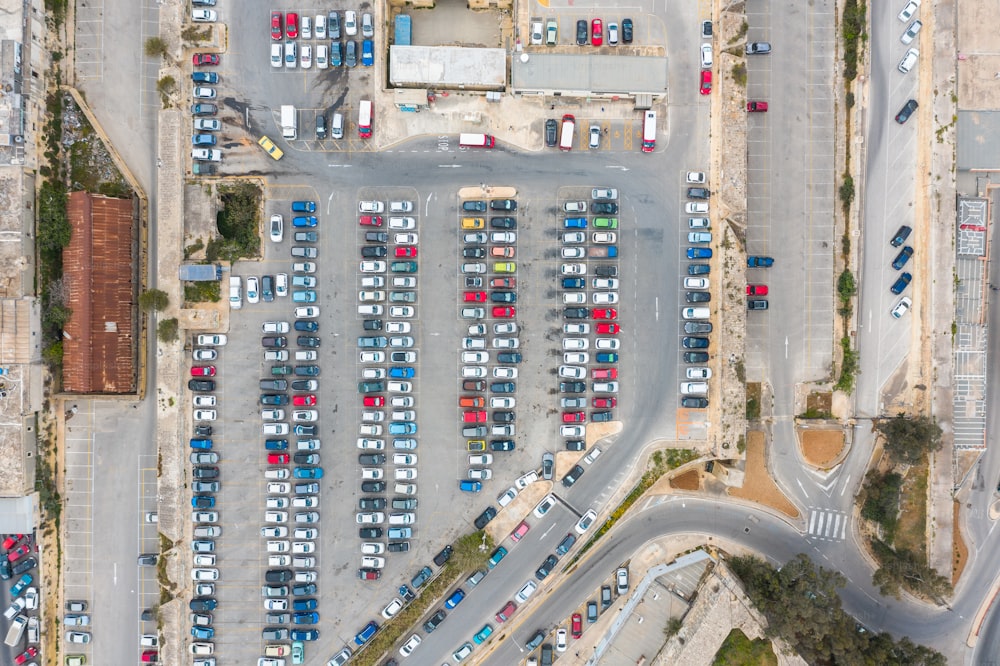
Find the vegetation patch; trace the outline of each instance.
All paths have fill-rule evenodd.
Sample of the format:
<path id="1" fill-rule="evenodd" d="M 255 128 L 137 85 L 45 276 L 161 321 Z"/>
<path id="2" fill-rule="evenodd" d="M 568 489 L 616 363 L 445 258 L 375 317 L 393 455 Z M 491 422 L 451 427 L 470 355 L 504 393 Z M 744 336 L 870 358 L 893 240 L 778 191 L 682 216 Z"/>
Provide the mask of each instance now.
<path id="1" fill-rule="evenodd" d="M 851 344 L 851 340 L 849 336 L 843 336 L 841 339 L 841 347 L 843 356 L 842 360 L 840 377 L 834 388 L 845 393 L 851 393 L 854 387 L 855 377 L 857 370 L 859 358 L 858 352 L 853 349 Z"/>
<path id="2" fill-rule="evenodd" d="M 858 74 L 858 64 L 861 47 L 868 37 L 865 31 L 866 23 L 866 4 L 857 0 L 845 0 L 841 28 L 841 32 L 844 42 L 844 76 L 846 85 L 850 85 L 856 78 Z"/>
<path id="3" fill-rule="evenodd" d="M 731 71 L 731 75 L 734 81 L 739 85 L 746 86 L 747 80 L 747 70 L 745 62 L 739 62 L 734 64 Z"/>
<path id="4" fill-rule="evenodd" d="M 179 336 L 179 323 L 177 318 L 168 318 L 170 319 L 161 320 L 157 326 L 157 336 L 160 341 L 166 343 L 173 342 L 177 340 Z"/>
<path id="5" fill-rule="evenodd" d="M 895 537 L 898 520 L 900 493 L 903 483 L 903 477 L 897 473 L 893 472 L 881 473 L 876 470 L 870 470 L 867 475 L 861 498 L 863 503 L 861 513 L 862 517 L 876 523 L 881 529 L 883 539 L 888 543 L 892 543 Z"/>
<path id="6" fill-rule="evenodd" d="M 778 662 L 769 640 L 763 639 L 750 640 L 739 628 L 732 630 L 724 641 L 712 662 L 713 666 L 776 666 Z"/>
<path id="7" fill-rule="evenodd" d="M 746 417 L 748 421 L 755 421 L 760 419 L 761 413 L 762 386 L 759 381 L 746 384 Z"/>
<path id="8" fill-rule="evenodd" d="M 210 302 L 219 302 L 221 299 L 221 286 L 219 281 L 184 282 L 184 299 L 186 304 Z"/>
<path id="9" fill-rule="evenodd" d="M 212 262 L 222 259 L 234 263 L 241 259 L 258 257 L 260 253 L 260 214 L 262 195 L 261 190 L 256 184 L 244 181 L 233 184 L 220 185 L 218 189 L 222 205 L 217 215 L 217 227 L 221 237 L 210 240 L 206 249 L 207 261 Z"/>

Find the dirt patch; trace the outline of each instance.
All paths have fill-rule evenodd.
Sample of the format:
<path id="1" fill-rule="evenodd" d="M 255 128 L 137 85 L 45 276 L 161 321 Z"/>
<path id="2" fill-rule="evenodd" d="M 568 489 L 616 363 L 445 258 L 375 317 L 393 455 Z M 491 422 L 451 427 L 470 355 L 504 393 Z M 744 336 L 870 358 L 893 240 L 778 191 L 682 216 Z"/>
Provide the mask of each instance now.
<path id="1" fill-rule="evenodd" d="M 952 585 L 956 586 L 961 576 L 968 561 L 968 548 L 963 539 L 960 528 L 960 515 L 961 505 L 956 500 L 953 504 L 952 536 L 953 548 Z"/>
<path id="2" fill-rule="evenodd" d="M 801 452 L 806 461 L 813 466 L 822 469 L 826 469 L 839 457 L 845 446 L 845 440 L 843 430 L 833 430 L 797 429 Z"/>
<path id="3" fill-rule="evenodd" d="M 747 436 L 747 443 L 745 481 L 742 488 L 730 488 L 728 492 L 730 496 L 741 498 L 768 506 L 780 511 L 793 518 L 799 517 L 799 513 L 795 507 L 783 494 L 774 482 L 768 473 L 765 460 L 765 434 L 760 431 L 748 431 Z"/>
<path id="4" fill-rule="evenodd" d="M 900 516 L 893 546 L 897 551 L 908 550 L 919 555 L 921 561 L 926 562 L 927 552 L 927 511 L 929 466 L 926 457 L 921 464 L 910 467 L 906 473 L 900 499 Z"/>
<path id="5" fill-rule="evenodd" d="M 695 491 L 700 489 L 700 474 L 697 469 L 694 469 L 669 479 L 670 486 L 675 489 Z"/>
<path id="6" fill-rule="evenodd" d="M 822 392 L 814 391 L 809 394 L 807 398 L 807 412 L 822 414 L 830 414 L 832 411 L 832 392 Z"/>

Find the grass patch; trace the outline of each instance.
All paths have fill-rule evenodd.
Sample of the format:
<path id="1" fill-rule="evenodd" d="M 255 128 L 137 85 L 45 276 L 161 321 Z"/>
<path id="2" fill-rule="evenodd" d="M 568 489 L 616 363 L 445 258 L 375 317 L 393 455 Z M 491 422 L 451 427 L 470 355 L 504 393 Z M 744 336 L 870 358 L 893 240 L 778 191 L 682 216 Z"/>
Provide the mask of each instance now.
<path id="1" fill-rule="evenodd" d="M 746 86 L 747 82 L 747 70 L 746 65 L 743 61 L 738 63 L 734 64 L 731 70 L 731 75 L 734 81 L 739 85 Z"/>
<path id="2" fill-rule="evenodd" d="M 749 28 L 748 22 L 744 20 L 739 29 L 737 33 L 729 40 L 728 45 L 732 45 L 737 43 L 745 39 Z"/>
<path id="3" fill-rule="evenodd" d="M 758 382 L 746 383 L 746 417 L 748 421 L 759 420 L 761 413 L 762 385 Z"/>
<path id="4" fill-rule="evenodd" d="M 182 39 L 193 44 L 197 44 L 210 38 L 212 33 L 212 29 L 210 26 L 202 29 L 195 25 L 190 25 L 183 29 L 181 35 Z"/>
<path id="5" fill-rule="evenodd" d="M 898 549 L 904 549 L 919 554 L 922 559 L 926 559 L 927 501 L 929 466 L 927 456 L 920 464 L 910 467 L 906 474 L 900 491 L 899 500 L 900 515 L 895 538 L 891 543 Z"/>
<path id="6" fill-rule="evenodd" d="M 159 557 L 157 563 L 157 579 L 160 589 L 160 596 L 159 605 L 161 607 L 172 600 L 176 593 L 176 586 L 168 577 L 166 569 L 166 553 L 172 549 L 174 544 L 169 538 L 162 533 L 159 533 L 160 545 Z"/>
<path id="7" fill-rule="evenodd" d="M 184 282 L 184 299 L 187 304 L 210 302 L 219 302 L 221 299 L 221 285 L 219 281 Z"/>
<path id="8" fill-rule="evenodd" d="M 740 629 L 733 629 L 724 641 L 712 662 L 713 666 L 776 666 L 778 662 L 770 641 L 765 639 L 750 640 Z"/>

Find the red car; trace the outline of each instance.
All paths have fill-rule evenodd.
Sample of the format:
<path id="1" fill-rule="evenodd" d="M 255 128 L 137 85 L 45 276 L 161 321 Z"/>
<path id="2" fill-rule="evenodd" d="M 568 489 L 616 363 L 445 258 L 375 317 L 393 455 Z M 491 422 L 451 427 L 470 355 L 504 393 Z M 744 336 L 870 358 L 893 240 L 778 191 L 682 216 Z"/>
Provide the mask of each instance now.
<path id="1" fill-rule="evenodd" d="M 530 530 L 530 526 L 528 525 L 527 521 L 522 521 L 514 531 L 510 535 L 510 537 L 513 542 L 517 542 Z"/>
<path id="2" fill-rule="evenodd" d="M 594 368 L 592 371 L 592 379 L 609 379 L 613 380 L 618 378 L 618 371 L 614 368 Z"/>
<path id="3" fill-rule="evenodd" d="M 747 112 L 767 112 L 768 108 L 767 102 L 757 101 L 752 101 L 747 103 Z"/>
<path id="4" fill-rule="evenodd" d="M 289 39 L 294 39 L 298 37 L 298 14 L 290 12 L 286 15 L 285 32 Z"/>
<path id="5" fill-rule="evenodd" d="M 360 217 L 359 224 L 363 226 L 382 226 L 382 217 L 380 216 L 364 215 Z"/>
<path id="6" fill-rule="evenodd" d="M 602 19 L 598 18 L 592 19 L 592 46 L 601 46 L 603 43 L 603 24 Z"/>
<path id="7" fill-rule="evenodd" d="M 617 311 L 612 308 L 607 308 L 605 309 L 593 309 L 591 313 L 594 319 L 602 319 L 613 320 L 617 319 Z"/>
<path id="8" fill-rule="evenodd" d="M 283 39 L 282 24 L 282 12 L 278 11 L 271 13 L 271 38 L 274 40 L 279 41 Z M 291 33 L 289 36 L 292 37 Z"/>
<path id="9" fill-rule="evenodd" d="M 316 396 L 312 394 L 308 394 L 304 395 L 297 395 L 293 396 L 292 401 L 293 406 L 315 406 L 317 402 Z"/>
<path id="10" fill-rule="evenodd" d="M 616 407 L 617 403 L 617 399 L 613 397 L 604 397 L 600 398 L 593 398 L 592 403 L 593 407 L 598 408 L 612 408 Z"/>
<path id="11" fill-rule="evenodd" d="M 465 411 L 463 414 L 463 422 L 468 423 L 483 423 L 487 421 L 487 413 L 484 411 Z"/>
<path id="12" fill-rule="evenodd" d="M 193 366 L 190 370 L 191 377 L 213 377 L 216 373 L 216 368 L 213 366 Z"/>
<path id="13" fill-rule="evenodd" d="M 703 95 L 707 95 L 711 93 L 712 85 L 712 74 L 711 70 L 702 70 L 701 73 L 699 93 Z"/>
<path id="14" fill-rule="evenodd" d="M 514 318 L 516 315 L 516 309 L 513 307 L 509 307 L 497 306 L 492 308 L 492 316 L 499 318 Z"/>
<path id="15" fill-rule="evenodd" d="M 752 296 L 763 296 L 768 294 L 768 287 L 765 285 L 755 285 L 751 284 L 746 286 L 746 291 L 747 295 Z"/>
<path id="16" fill-rule="evenodd" d="M 496 278 L 492 278 L 489 283 L 491 288 L 503 288 L 512 289 L 516 287 L 516 278 L 510 277 L 498 277 Z"/>
<path id="17" fill-rule="evenodd" d="M 495 618 L 498 623 L 502 623 L 510 618 L 517 609 L 517 605 L 513 601 L 509 601 L 495 616 Z"/>
<path id="18" fill-rule="evenodd" d="M 267 464 L 288 464 L 289 460 L 289 455 L 285 453 L 272 453 L 267 455 Z"/>
<path id="19" fill-rule="evenodd" d="M 37 655 L 38 651 L 34 646 L 30 646 L 27 650 L 15 657 L 14 663 L 18 665 L 23 664 L 29 659 L 33 658 Z"/>
<path id="20" fill-rule="evenodd" d="M 614 323 L 600 323 L 596 325 L 596 332 L 599 334 L 616 334 L 620 332 L 620 328 L 618 324 Z"/>
<path id="21" fill-rule="evenodd" d="M 30 546 L 26 543 L 25 543 L 8 553 L 7 557 L 10 562 L 13 562 L 21 557 L 27 555 L 30 551 Z"/>
<path id="22" fill-rule="evenodd" d="M 463 293 L 463 302 L 487 302 L 487 296 L 486 292 L 480 291 L 469 291 Z"/>
<path id="23" fill-rule="evenodd" d="M 404 247 L 396 247 L 394 253 L 395 257 L 402 258 L 413 258 L 417 257 L 418 252 L 416 247 L 412 246 L 408 246 Z"/>
<path id="24" fill-rule="evenodd" d="M 368 407 L 379 407 L 384 406 L 385 400 L 383 396 L 365 396 L 363 399 L 363 406 Z"/>
<path id="25" fill-rule="evenodd" d="M 586 414 L 583 412 L 564 412 L 562 415 L 562 421 L 565 423 L 574 423 L 581 422 L 581 423 L 586 421 Z"/>
<path id="26" fill-rule="evenodd" d="M 220 57 L 216 54 L 202 53 L 195 53 L 192 58 L 193 65 L 198 66 L 219 65 L 220 61 Z"/>
<path id="27" fill-rule="evenodd" d="M 381 570 L 377 569 L 359 569 L 358 575 L 361 580 L 378 580 L 381 574 Z"/>
<path id="28" fill-rule="evenodd" d="M 2 543 L 2 550 L 9 550 L 16 543 L 25 536 L 22 534 L 8 536 Z"/>
<path id="29" fill-rule="evenodd" d="M 582 617 L 580 613 L 573 613 L 571 620 L 571 634 L 574 639 L 579 639 L 582 635 Z"/>
<path id="30" fill-rule="evenodd" d="M 147 650 L 141 653 L 141 661 L 144 663 L 158 663 L 158 654 L 157 650 Z"/>

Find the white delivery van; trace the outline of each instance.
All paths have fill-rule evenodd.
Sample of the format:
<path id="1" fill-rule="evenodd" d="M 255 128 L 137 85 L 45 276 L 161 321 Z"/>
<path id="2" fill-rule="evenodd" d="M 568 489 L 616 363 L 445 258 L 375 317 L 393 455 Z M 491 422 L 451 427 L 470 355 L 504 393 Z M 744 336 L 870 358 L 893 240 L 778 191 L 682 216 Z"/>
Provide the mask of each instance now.
<path id="1" fill-rule="evenodd" d="M 573 145 L 575 130 L 575 117 L 569 114 L 565 114 L 562 119 L 561 131 L 559 147 L 564 151 L 569 151 L 572 149 Z"/>

